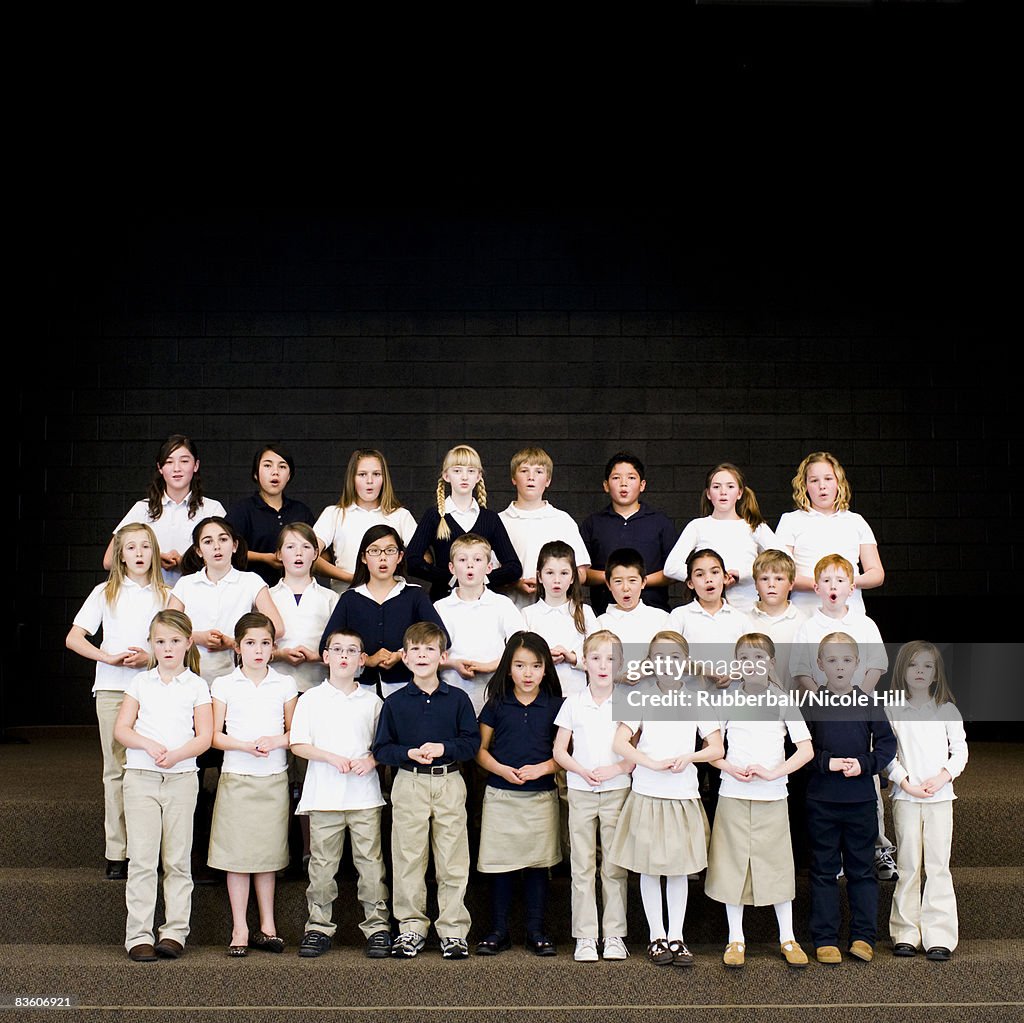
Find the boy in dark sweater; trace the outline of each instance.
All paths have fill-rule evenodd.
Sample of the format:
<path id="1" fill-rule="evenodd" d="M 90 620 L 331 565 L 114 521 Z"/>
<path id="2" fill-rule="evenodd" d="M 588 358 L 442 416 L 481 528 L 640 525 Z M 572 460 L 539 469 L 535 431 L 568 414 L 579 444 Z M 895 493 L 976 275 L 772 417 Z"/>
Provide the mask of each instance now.
<path id="1" fill-rule="evenodd" d="M 896 754 L 896 739 L 881 707 L 857 705 L 865 696 L 852 682 L 860 658 L 857 644 L 848 634 L 837 632 L 825 636 L 819 644 L 817 662 L 827 681 L 818 693 L 830 695 L 833 701 L 852 701 L 852 705 L 822 707 L 808 717 L 815 752 L 807 792 L 807 822 L 811 854 L 811 899 L 810 930 L 819 963 L 836 964 L 843 960 L 839 947 L 840 906 L 837 874 L 845 872 L 850 912 L 850 954 L 864 961 L 872 960 L 877 933 L 878 883 L 874 868 L 874 846 L 877 829 L 873 776 L 884 770 Z"/>

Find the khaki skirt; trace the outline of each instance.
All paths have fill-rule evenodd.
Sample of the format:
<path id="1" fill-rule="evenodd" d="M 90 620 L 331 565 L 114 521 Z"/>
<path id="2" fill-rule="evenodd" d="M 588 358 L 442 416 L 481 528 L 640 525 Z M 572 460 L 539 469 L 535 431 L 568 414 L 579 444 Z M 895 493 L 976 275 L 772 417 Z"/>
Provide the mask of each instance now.
<path id="1" fill-rule="evenodd" d="M 557 790 L 535 791 L 518 791 L 487 786 L 483 801 L 479 850 L 476 867 L 483 873 L 500 873 L 526 868 L 539 868 L 552 866 L 561 860 L 559 840 L 559 807 Z"/>
<path id="2" fill-rule="evenodd" d="M 696 873 L 707 865 L 708 821 L 700 799 L 678 799 L 647 796 L 631 790 L 621 811 L 608 855 L 611 862 L 632 871 L 644 874 L 674 876 Z"/>
<path id="3" fill-rule="evenodd" d="M 713 829 L 705 891 L 710 898 L 726 904 L 764 906 L 793 900 L 795 893 L 794 867 L 790 834 L 787 799 L 762 801 L 725 797 L 718 801 Z"/>
<path id="4" fill-rule="evenodd" d="M 289 788 L 287 771 L 269 776 L 257 776 L 222 772 L 219 781 L 212 822 L 208 862 L 211 868 L 238 873 L 257 873 L 280 870 L 289 864 L 287 834 L 289 811 Z"/>

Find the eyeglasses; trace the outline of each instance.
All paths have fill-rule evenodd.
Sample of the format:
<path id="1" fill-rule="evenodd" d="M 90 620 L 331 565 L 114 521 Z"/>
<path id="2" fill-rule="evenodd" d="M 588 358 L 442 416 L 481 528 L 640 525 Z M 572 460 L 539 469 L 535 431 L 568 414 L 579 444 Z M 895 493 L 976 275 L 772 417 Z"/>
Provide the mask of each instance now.
<path id="1" fill-rule="evenodd" d="M 327 648 L 330 653 L 336 655 L 342 654 L 357 655 L 362 652 L 358 647 L 352 646 L 345 646 L 333 645 Z"/>
<path id="2" fill-rule="evenodd" d="M 365 554 L 373 559 L 381 556 L 393 557 L 399 553 L 399 549 L 395 546 L 390 546 L 385 548 L 373 547 L 365 549 Z"/>

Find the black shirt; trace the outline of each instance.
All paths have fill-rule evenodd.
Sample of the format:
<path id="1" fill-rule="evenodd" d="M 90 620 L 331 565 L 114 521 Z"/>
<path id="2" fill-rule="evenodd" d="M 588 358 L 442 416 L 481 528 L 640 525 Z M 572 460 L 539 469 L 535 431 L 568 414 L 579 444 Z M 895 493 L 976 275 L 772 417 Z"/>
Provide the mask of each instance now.
<path id="1" fill-rule="evenodd" d="M 281 511 L 270 507 L 257 492 L 251 496 L 234 504 L 226 515 L 226 519 L 239 534 L 245 539 L 249 549 L 261 553 L 276 553 L 279 534 L 285 526 L 295 522 L 302 522 L 312 526 L 316 520 L 308 506 L 302 502 L 283 496 Z M 254 562 L 249 567 L 249 571 L 254 571 L 271 587 L 281 579 L 281 571 L 266 564 Z"/>

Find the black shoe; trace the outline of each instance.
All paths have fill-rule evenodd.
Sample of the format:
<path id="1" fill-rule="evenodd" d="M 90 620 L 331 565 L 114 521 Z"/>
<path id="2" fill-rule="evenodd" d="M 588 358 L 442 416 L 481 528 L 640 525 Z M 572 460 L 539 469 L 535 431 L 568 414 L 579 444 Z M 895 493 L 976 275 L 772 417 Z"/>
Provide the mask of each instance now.
<path id="1" fill-rule="evenodd" d="M 128 873 L 128 860 L 106 860 L 105 879 L 110 880 L 123 881 L 127 879 Z"/>
<path id="2" fill-rule="evenodd" d="M 945 947 L 939 946 L 933 946 L 926 951 L 926 958 L 933 961 L 947 961 L 951 959 L 951 950 Z"/>
<path id="3" fill-rule="evenodd" d="M 217 885 L 222 883 L 224 879 L 224 872 L 216 870 L 204 864 L 199 863 L 193 865 L 192 872 L 192 877 L 194 885 L 208 886 Z"/>
<path id="4" fill-rule="evenodd" d="M 511 939 L 508 933 L 493 932 L 477 943 L 476 955 L 481 956 L 494 956 L 511 948 Z"/>
<path id="5" fill-rule="evenodd" d="M 365 947 L 365 955 L 369 958 L 389 958 L 391 954 L 392 940 L 390 932 L 386 930 L 380 930 L 371 935 L 367 940 Z"/>
<path id="6" fill-rule="evenodd" d="M 331 938 L 321 931 L 306 931 L 302 938 L 298 950 L 298 956 L 311 958 L 320 956 L 331 949 Z"/>
<path id="7" fill-rule="evenodd" d="M 898 957 L 914 957 L 916 954 L 916 948 L 911 944 L 903 942 L 894 944 L 893 949 L 893 954 Z"/>
<path id="8" fill-rule="evenodd" d="M 539 957 L 548 957 L 556 955 L 556 946 L 546 935 L 540 934 L 535 934 L 528 936 L 525 944 L 528 951 Z"/>

